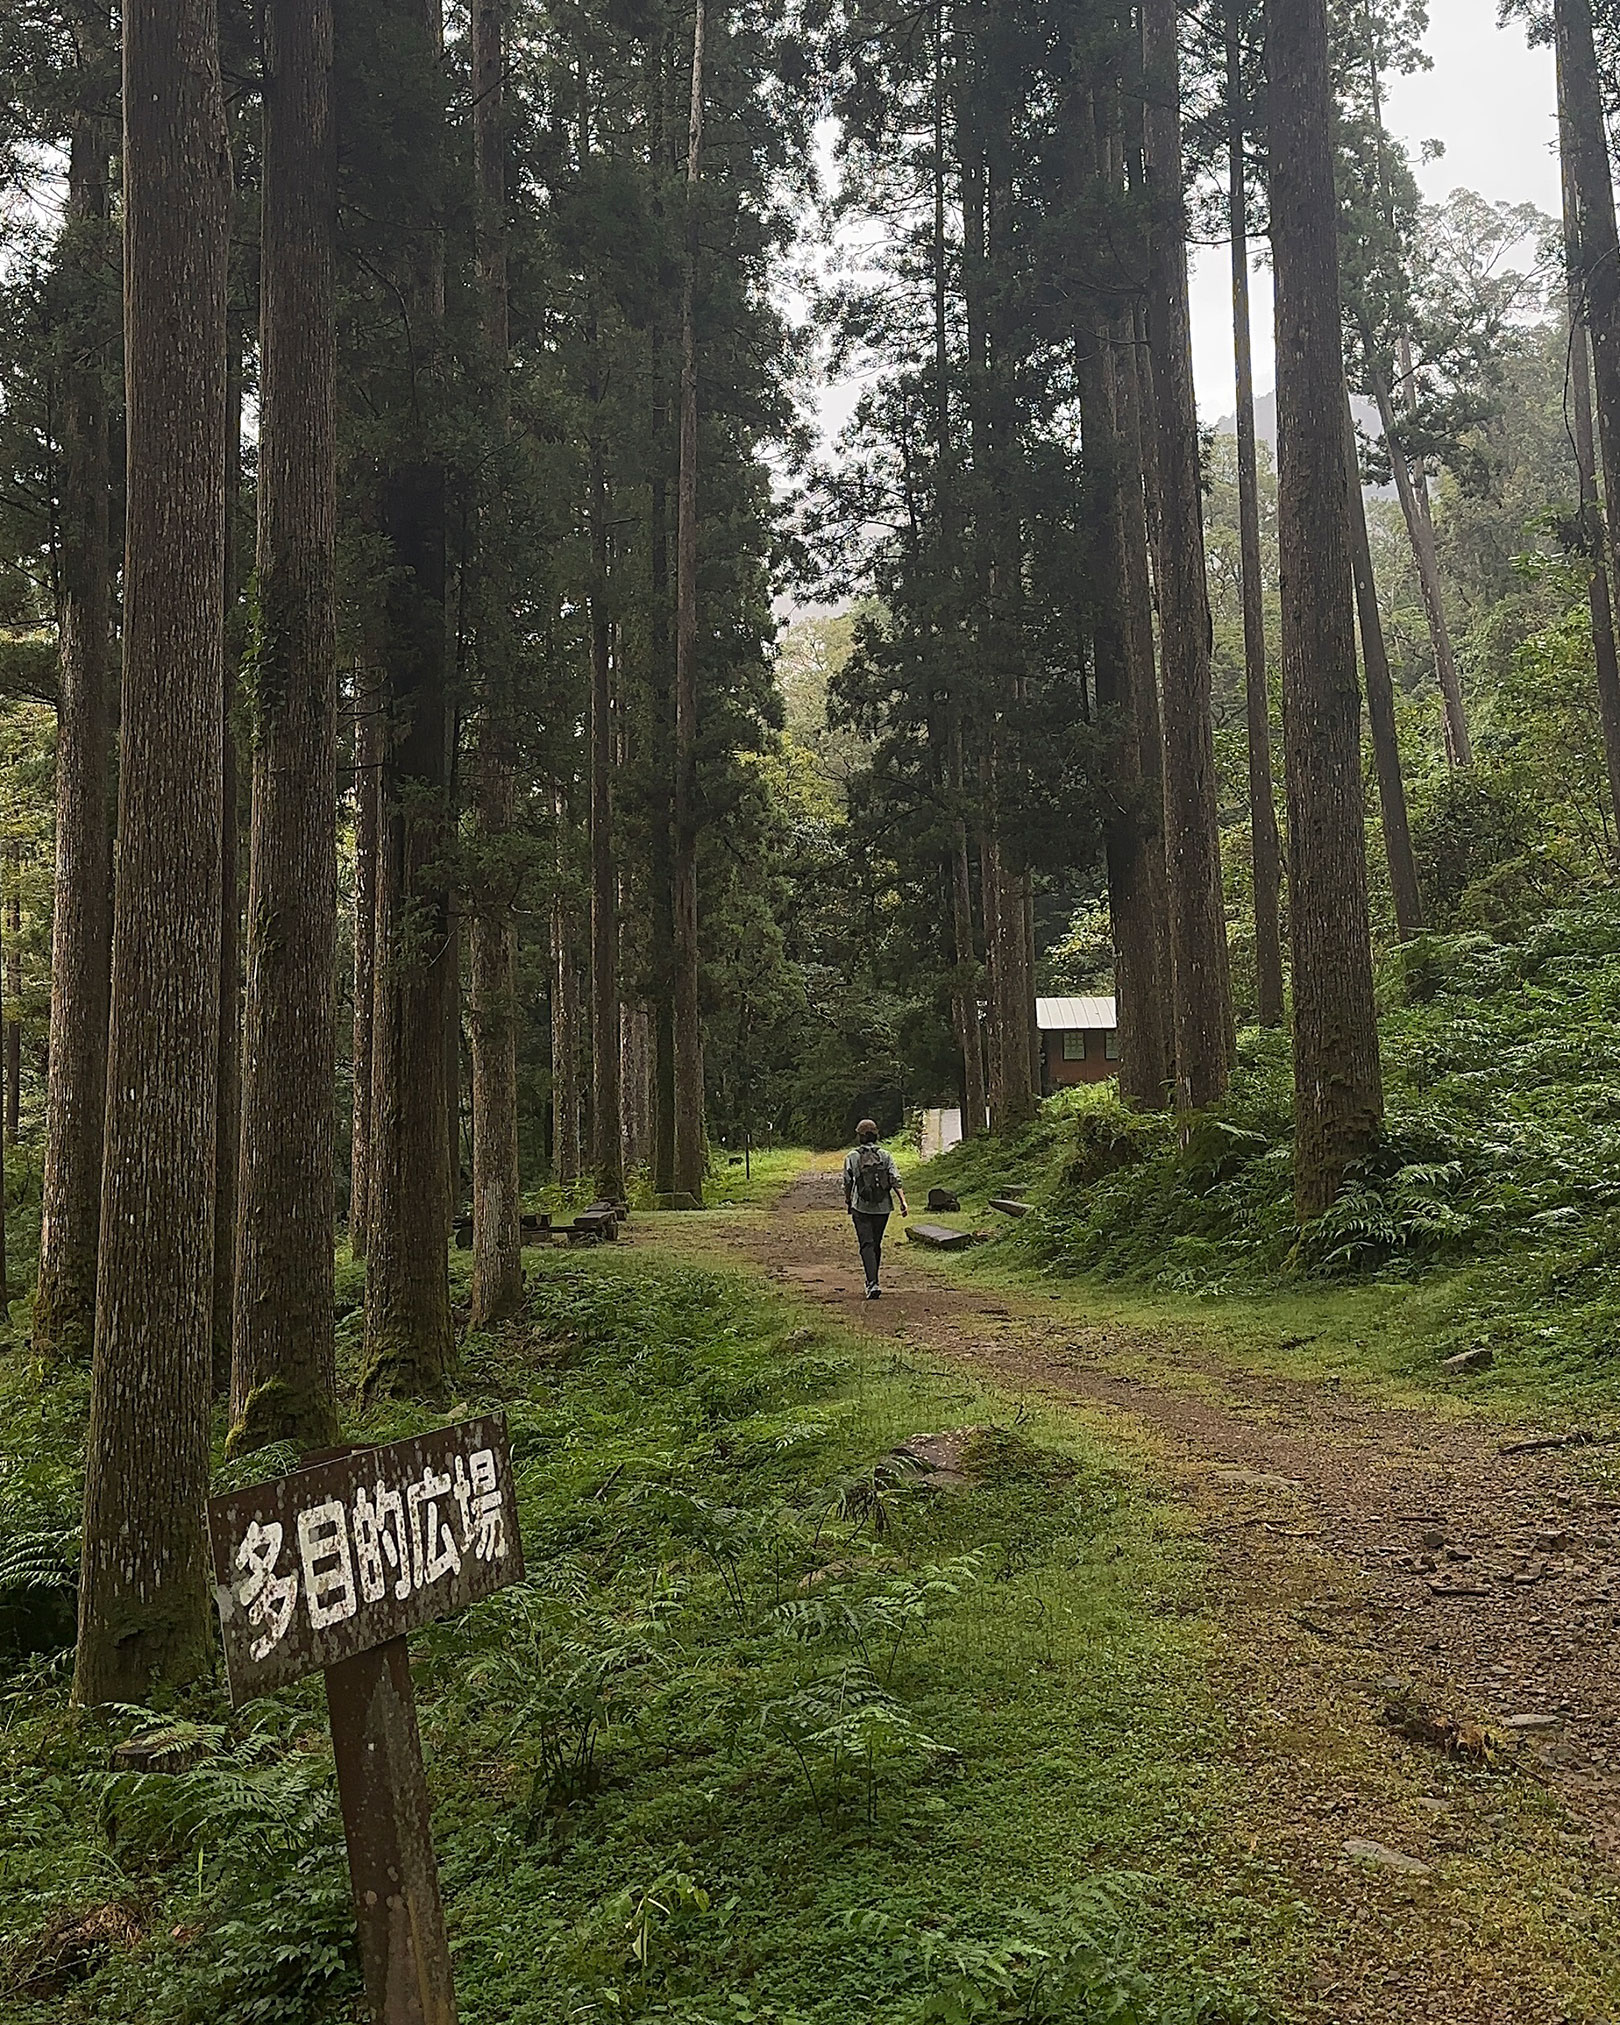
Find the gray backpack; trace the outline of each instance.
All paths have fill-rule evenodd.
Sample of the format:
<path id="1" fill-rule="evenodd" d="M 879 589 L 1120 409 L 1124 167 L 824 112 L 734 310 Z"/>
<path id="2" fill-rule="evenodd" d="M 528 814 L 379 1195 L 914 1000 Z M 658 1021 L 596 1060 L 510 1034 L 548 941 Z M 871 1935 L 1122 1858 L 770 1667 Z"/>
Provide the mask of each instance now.
<path id="1" fill-rule="evenodd" d="M 891 1183 L 888 1158 L 879 1145 L 867 1144 L 858 1150 L 855 1178 L 855 1194 L 857 1206 L 873 1211 L 878 1210 L 890 1193 Z"/>

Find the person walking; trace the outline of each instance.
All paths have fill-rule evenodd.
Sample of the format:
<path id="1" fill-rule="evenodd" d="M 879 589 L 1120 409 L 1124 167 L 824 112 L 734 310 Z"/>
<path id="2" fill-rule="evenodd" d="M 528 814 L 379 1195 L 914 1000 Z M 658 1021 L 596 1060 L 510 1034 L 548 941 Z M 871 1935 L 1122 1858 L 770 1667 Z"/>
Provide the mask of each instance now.
<path id="1" fill-rule="evenodd" d="M 877 1123 L 865 1118 L 857 1127 L 857 1145 L 846 1155 L 843 1180 L 846 1208 L 853 1222 L 866 1279 L 866 1299 L 879 1299 L 881 1291 L 879 1283 L 883 1234 L 897 1200 L 902 1218 L 910 1214 L 895 1161 L 880 1144 Z"/>

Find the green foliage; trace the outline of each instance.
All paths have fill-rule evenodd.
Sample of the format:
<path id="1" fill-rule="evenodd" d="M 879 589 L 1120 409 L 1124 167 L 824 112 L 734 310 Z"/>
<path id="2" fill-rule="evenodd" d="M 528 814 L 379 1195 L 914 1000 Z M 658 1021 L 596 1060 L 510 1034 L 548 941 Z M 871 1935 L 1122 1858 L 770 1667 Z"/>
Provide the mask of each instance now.
<path id="1" fill-rule="evenodd" d="M 1241 1036 L 1239 1067 L 1226 1102 L 1183 1126 L 1123 1108 L 1110 1085 L 1064 1094 L 1011 1144 L 988 1141 L 955 1150 L 928 1175 L 985 1197 L 1015 1176 L 1033 1184 L 1033 1212 L 999 1237 L 999 1253 L 1049 1271 L 1208 1297 L 1316 1280 L 1420 1281 L 1437 1273 L 1461 1275 L 1451 1307 L 1416 1354 L 1430 1367 L 1449 1351 L 1486 1341 L 1540 1365 L 1608 1379 L 1620 1315 L 1620 904 L 1612 895 L 1547 920 L 1515 942 L 1480 934 L 1419 937 L 1385 966 L 1381 1028 L 1388 1110 L 1383 1141 L 1322 1216 L 1301 1229 L 1292 1206 L 1292 1091 L 1286 1036 L 1251 1031 Z"/>
<path id="2" fill-rule="evenodd" d="M 503 1406 L 511 1430 L 528 1579 L 412 1640 L 418 1700 L 463 2017 L 469 2025 L 540 2025 L 558 2017 L 918 2025 L 929 2019 L 1246 2019 L 1295 1918 L 1274 1879 L 1236 1853 L 1219 1874 L 1187 1865 L 1187 1831 L 1220 1848 L 1230 1810 L 1213 1763 L 1221 1741 L 1199 1675 L 1193 1563 L 1147 1502 L 1083 1438 L 1007 1415 L 1001 1402 L 802 1320 L 752 1281 L 662 1263 L 643 1249 L 541 1259 L 516 1322 L 466 1343 L 457 1413 Z M 313 1682 L 232 1715 L 208 1687 L 174 1710 L 112 1712 L 109 1729 L 66 1710 L 65 1682 L 36 1660 L 0 1679 L 0 2010 L 9 2025 L 84 2025 L 114 2016 L 153 2025 L 348 2025 L 357 2002 L 353 1931 L 319 1687 Z M 890 1455 L 906 1435 L 968 1418 L 973 1492 L 942 1497 Z M 108 1771 L 109 1741 L 159 1732 L 177 1771 Z M 355 1438 L 387 1440 L 426 1424 L 420 1412 L 389 1405 L 352 1418 Z M 73 1415 L 54 1422 L 40 1496 L 74 1475 Z M 0 1365 L 0 1407 L 9 1416 L 32 1384 L 18 1357 Z M 1237 1923 L 1252 1945 L 1236 1974 L 1217 1939 Z"/>

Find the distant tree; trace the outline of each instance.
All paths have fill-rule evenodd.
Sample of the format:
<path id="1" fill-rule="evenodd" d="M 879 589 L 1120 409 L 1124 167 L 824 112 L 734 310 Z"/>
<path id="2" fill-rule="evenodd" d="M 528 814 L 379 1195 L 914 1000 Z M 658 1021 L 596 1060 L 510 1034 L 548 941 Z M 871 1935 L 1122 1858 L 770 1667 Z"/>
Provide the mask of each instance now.
<path id="1" fill-rule="evenodd" d="M 1199 1109 L 1223 1095 L 1229 1075 L 1232 1015 L 1220 868 L 1210 701 L 1210 619 L 1206 578 L 1196 411 L 1192 379 L 1176 11 L 1173 0 L 1145 0 L 1142 14 L 1147 184 L 1151 204 L 1148 324 L 1153 376 L 1160 524 L 1157 546 L 1171 953 L 1175 979 L 1177 1102 Z"/>
<path id="2" fill-rule="evenodd" d="M 480 1327 L 515 1313 L 522 1294 L 517 1051 L 517 948 L 511 867 L 504 859 L 516 821 L 517 703 L 509 523 L 499 482 L 510 468 L 510 364 L 505 89 L 507 0 L 476 0 L 473 15 L 473 87 L 478 263 L 485 373 L 496 479 L 479 501 L 477 656 L 483 689 L 476 766 L 475 815 L 479 839 L 487 855 L 474 899 L 470 937 L 470 1013 L 473 1089 L 473 1326 Z"/>
<path id="3" fill-rule="evenodd" d="M 1247 121 L 1249 100 L 1244 77 L 1243 0 L 1227 0 L 1224 49 L 1228 143 L 1228 209 L 1231 249 L 1246 717 L 1256 952 L 1256 1010 L 1261 1025 L 1280 1026 L 1283 1015 L 1283 979 L 1280 922 L 1281 853 L 1274 799 L 1270 736 L 1270 708 L 1264 621 L 1249 289 Z"/>
<path id="4" fill-rule="evenodd" d="M 116 54 L 103 17 L 92 4 L 78 17 L 78 89 L 68 153 L 67 209 L 59 256 L 62 445 L 57 632 L 59 679 L 51 1023 L 38 1282 L 33 1315 L 33 1341 L 45 1358 L 88 1359 L 94 1338 L 112 922 L 112 746 L 115 706 L 112 647 L 110 382 L 116 366 L 105 303 L 116 287 L 116 232 L 110 221 L 109 181 Z"/>
<path id="5" fill-rule="evenodd" d="M 1344 364 L 1340 324 L 1325 0 L 1267 0 L 1271 229 L 1275 282 L 1285 755 L 1291 847 L 1289 920 L 1292 950 L 1296 1205 L 1302 1221 L 1318 1214 L 1336 1197 L 1347 1168 L 1372 1150 L 1383 1111 L 1370 945 L 1347 495 L 1351 479 L 1342 395 Z"/>
<path id="6" fill-rule="evenodd" d="M 312 1451 L 335 1442 L 333 1315 L 333 1143 L 336 745 L 335 588 L 336 499 L 334 257 L 337 169 L 331 94 L 333 26 L 329 0 L 267 0 L 264 13 L 260 332 L 261 361 L 256 634 L 251 667 L 253 750 L 232 1408 L 237 1449 L 288 1439 Z"/>

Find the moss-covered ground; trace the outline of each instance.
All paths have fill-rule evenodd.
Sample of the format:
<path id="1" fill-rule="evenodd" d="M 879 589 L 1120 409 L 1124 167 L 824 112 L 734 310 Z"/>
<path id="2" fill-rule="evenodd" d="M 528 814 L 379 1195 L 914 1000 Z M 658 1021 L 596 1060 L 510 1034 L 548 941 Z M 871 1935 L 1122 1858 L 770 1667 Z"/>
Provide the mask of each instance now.
<path id="1" fill-rule="evenodd" d="M 1225 1722 L 1205 1675 L 1210 1629 L 1196 1609 L 1201 1557 L 1178 1511 L 1074 1418 L 1019 1414 L 990 1388 L 816 1322 L 753 1280 L 637 1250 L 531 1254 L 531 1296 L 516 1326 L 468 1341 L 456 1415 L 504 1406 L 519 1474 L 527 1582 L 413 1641 L 421 1716 L 464 2025 L 653 2017 L 689 2021 L 1228 2019 L 1280 2013 L 1308 1920 L 1284 1875 L 1244 1847 Z M 350 1909 L 319 1680 L 232 1715 L 213 1685 L 155 1713 L 73 1714 L 61 1646 L 85 1399 L 81 1381 L 40 1378 L 18 1351 L 0 1369 L 6 1549 L 35 1556 L 0 1682 L 0 2011 L 9 2024 L 318 2025 L 358 2017 Z M 882 1460 L 908 1434 L 976 1426 L 974 1489 L 933 1493 Z M 207 1755 L 180 1776 L 110 1774 L 109 1744 L 150 1722 L 195 1727 Z M 355 1410 L 353 1436 L 389 1439 L 426 1423 L 411 1409 Z"/>

